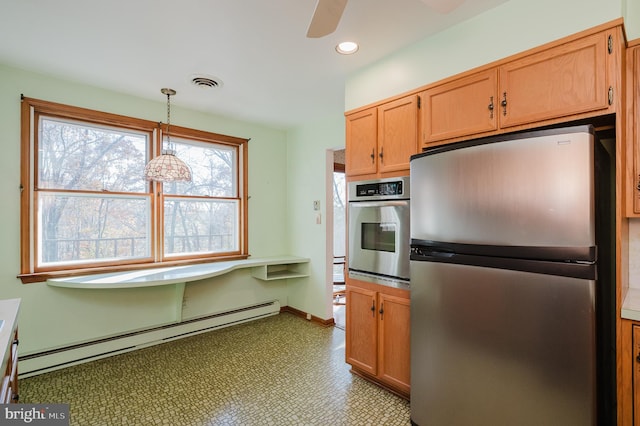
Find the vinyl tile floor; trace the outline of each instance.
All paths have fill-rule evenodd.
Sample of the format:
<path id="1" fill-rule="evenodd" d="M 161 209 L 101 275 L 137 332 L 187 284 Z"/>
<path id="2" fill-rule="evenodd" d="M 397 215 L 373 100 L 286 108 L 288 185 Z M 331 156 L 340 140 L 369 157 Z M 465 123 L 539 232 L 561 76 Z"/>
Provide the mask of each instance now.
<path id="1" fill-rule="evenodd" d="M 169 425 L 173 426 L 228 425 L 356 425 L 361 426 L 410 425 L 409 402 L 350 373 L 344 351 L 345 331 L 335 327 L 324 327 L 286 313 L 209 332 L 20 380 L 20 398 L 22 403 L 66 403 L 70 405 L 70 425 Z"/>

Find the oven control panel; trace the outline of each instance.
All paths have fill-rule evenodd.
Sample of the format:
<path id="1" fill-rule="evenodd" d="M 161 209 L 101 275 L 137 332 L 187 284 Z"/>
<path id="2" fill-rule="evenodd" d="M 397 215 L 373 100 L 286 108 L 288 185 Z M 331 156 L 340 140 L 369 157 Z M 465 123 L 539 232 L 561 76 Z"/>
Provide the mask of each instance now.
<path id="1" fill-rule="evenodd" d="M 408 177 L 401 177 L 399 178 L 392 178 L 368 181 L 350 182 L 350 190 L 349 197 L 350 201 L 364 200 L 369 199 L 409 199 L 408 186 Z"/>

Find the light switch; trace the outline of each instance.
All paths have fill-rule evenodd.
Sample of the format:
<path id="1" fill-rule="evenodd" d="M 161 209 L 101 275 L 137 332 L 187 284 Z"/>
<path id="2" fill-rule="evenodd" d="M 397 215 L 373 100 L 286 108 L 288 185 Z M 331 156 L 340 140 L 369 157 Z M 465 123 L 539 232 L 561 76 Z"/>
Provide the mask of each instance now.
<path id="1" fill-rule="evenodd" d="M 316 213 L 316 224 L 320 224 L 322 223 L 321 214 L 322 213 Z"/>

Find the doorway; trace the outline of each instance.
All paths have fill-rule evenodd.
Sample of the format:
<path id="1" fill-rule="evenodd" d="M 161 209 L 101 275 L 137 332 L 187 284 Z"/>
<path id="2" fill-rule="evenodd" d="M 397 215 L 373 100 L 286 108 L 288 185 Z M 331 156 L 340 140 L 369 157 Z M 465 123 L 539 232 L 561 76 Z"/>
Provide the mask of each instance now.
<path id="1" fill-rule="evenodd" d="M 346 262 L 346 188 L 345 165 L 345 150 L 341 149 L 333 151 L 333 177 L 332 181 L 333 185 L 332 193 L 333 203 L 333 255 L 332 280 L 333 314 L 335 326 L 344 330 L 346 320 L 345 315 L 346 291 L 345 284 Z"/>

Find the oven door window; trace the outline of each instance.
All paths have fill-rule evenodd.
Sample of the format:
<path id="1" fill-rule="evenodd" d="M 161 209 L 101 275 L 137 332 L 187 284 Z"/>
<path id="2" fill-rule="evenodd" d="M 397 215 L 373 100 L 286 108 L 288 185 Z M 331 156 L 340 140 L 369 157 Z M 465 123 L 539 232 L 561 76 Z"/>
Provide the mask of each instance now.
<path id="1" fill-rule="evenodd" d="M 396 223 L 361 223 L 361 249 L 389 252 L 396 252 Z"/>

